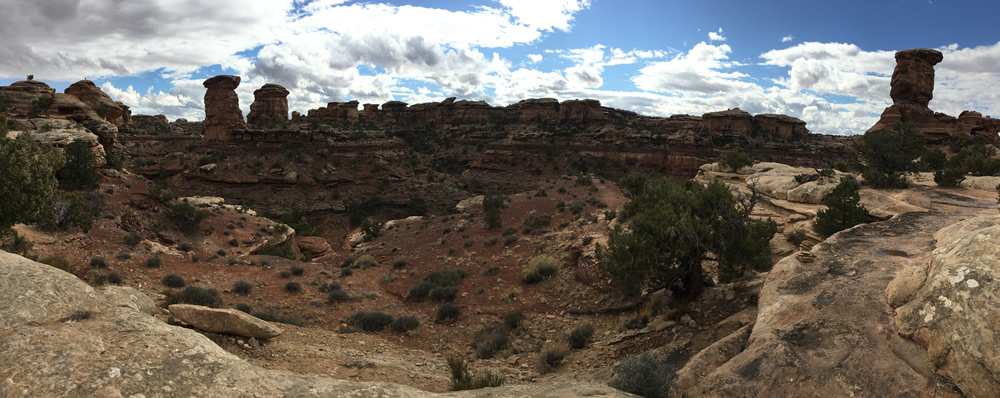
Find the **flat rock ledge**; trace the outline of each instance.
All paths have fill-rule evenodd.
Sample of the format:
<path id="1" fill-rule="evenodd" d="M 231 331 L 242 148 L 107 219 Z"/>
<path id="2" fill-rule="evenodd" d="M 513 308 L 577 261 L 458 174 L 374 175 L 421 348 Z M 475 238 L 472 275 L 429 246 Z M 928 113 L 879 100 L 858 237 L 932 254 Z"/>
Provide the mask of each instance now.
<path id="1" fill-rule="evenodd" d="M 276 337 L 283 333 L 282 329 L 268 322 L 234 309 L 219 309 L 196 305 L 184 304 L 174 304 L 167 307 L 173 317 L 199 330 L 216 333 L 228 334 L 246 337 L 252 337 L 260 339 L 268 339 Z"/>

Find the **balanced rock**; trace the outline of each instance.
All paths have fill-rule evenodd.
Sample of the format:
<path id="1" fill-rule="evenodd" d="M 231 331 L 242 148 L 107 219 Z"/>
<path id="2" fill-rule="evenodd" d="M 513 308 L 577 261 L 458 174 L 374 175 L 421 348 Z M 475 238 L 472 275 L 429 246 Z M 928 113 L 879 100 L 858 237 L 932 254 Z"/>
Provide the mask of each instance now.
<path id="1" fill-rule="evenodd" d="M 203 306 L 186 304 L 174 304 L 167 307 L 175 318 L 199 330 L 262 339 L 269 339 L 280 335 L 283 331 L 272 324 L 235 309 L 216 309 Z"/>
<path id="2" fill-rule="evenodd" d="M 247 123 L 251 125 L 262 125 L 278 123 L 285 123 L 288 119 L 288 106 L 287 97 L 290 91 L 279 85 L 269 83 L 254 91 L 254 101 L 251 105 L 250 112 L 247 116 Z"/>
<path id="3" fill-rule="evenodd" d="M 219 75 L 206 80 L 203 84 L 207 89 L 204 99 L 206 116 L 203 123 L 204 131 L 204 139 L 208 141 L 227 141 L 231 139 L 233 129 L 241 129 L 246 128 L 239 105 L 239 100 L 235 90 L 239 85 L 241 80 L 240 76 L 226 75 Z"/>
<path id="4" fill-rule="evenodd" d="M 890 83 L 891 88 L 890 95 L 894 103 L 904 103 L 911 102 L 926 107 L 933 97 L 934 79 L 934 66 L 943 60 L 943 56 L 940 51 L 928 49 L 901 50 L 895 54 L 896 64 Z"/>
<path id="5" fill-rule="evenodd" d="M 1000 307 L 996 299 L 1000 294 L 1000 269 L 995 262 L 1000 255 L 1000 248 L 995 243 L 1000 237 L 1000 217 L 981 217 L 966 220 L 942 229 L 935 235 L 938 245 L 928 260 L 911 272 L 902 275 L 890 285 L 889 292 L 898 299 L 906 297 L 907 301 L 896 309 L 895 323 L 900 333 L 925 347 L 938 368 L 938 372 L 953 382 L 967 395 L 973 397 L 995 396 L 1000 387 Z"/>

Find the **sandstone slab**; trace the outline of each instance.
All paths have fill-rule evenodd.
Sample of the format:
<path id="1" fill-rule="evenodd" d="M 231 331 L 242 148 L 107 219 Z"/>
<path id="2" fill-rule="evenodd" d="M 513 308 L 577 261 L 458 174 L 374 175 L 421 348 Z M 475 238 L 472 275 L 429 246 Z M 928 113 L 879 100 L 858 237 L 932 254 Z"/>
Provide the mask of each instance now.
<path id="1" fill-rule="evenodd" d="M 262 339 L 270 339 L 278 336 L 284 331 L 269 322 L 264 321 L 238 310 L 232 309 L 219 309 L 187 304 L 173 304 L 168 307 L 172 315 L 177 319 L 199 330 Z"/>

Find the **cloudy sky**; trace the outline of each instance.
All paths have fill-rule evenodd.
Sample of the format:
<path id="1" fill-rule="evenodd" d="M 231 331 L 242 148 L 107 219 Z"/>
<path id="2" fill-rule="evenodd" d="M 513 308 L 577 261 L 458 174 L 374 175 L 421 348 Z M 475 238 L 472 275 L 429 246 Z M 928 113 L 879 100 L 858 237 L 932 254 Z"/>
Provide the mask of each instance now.
<path id="1" fill-rule="evenodd" d="M 1000 31 L 995 20 L 1000 4 L 990 0 L 852 0 L 830 1 L 775 0 L 756 2 L 741 0 L 455 0 L 451 1 L 247 0 L 0 0 L 0 86 L 32 75 L 61 91 L 74 81 L 89 77 L 113 97 L 131 106 L 135 114 L 164 114 L 171 118 L 203 119 L 203 80 L 217 74 L 238 74 L 244 79 L 238 91 L 244 112 L 248 112 L 253 90 L 268 82 L 289 88 L 290 109 L 304 112 L 333 101 L 357 100 L 365 104 L 399 100 L 413 104 L 455 97 L 505 105 L 530 97 L 595 98 L 607 105 L 649 115 L 696 114 L 738 107 L 752 113 L 781 113 L 805 119 L 812 132 L 855 135 L 869 128 L 889 103 L 889 82 L 896 50 L 922 47 L 940 49 L 946 56 L 938 68 L 932 109 L 955 115 L 967 108 L 1000 118 Z"/>

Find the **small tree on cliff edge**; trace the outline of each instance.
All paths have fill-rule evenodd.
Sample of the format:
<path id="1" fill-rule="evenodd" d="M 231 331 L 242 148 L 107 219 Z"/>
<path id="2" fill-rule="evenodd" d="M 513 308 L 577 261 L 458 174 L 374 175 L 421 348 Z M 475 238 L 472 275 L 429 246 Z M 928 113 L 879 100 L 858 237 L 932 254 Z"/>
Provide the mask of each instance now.
<path id="1" fill-rule="evenodd" d="M 865 222 L 867 219 L 865 207 L 860 204 L 860 198 L 856 182 L 846 178 L 842 178 L 839 184 L 823 199 L 828 208 L 818 212 L 814 224 L 815 230 L 823 236 L 827 237 L 837 232 Z"/>
<path id="2" fill-rule="evenodd" d="M 740 275 L 748 266 L 757 269 L 767 269 L 770 261 L 769 241 L 777 229 L 773 220 L 757 221 L 748 219 L 757 198 L 755 194 L 735 199 L 725 184 L 717 181 L 704 185 L 695 181 L 679 183 L 665 177 L 647 183 L 640 193 L 623 206 L 622 216 L 628 219 L 628 229 L 623 229 L 620 225 L 610 232 L 607 247 L 597 245 L 598 265 L 625 294 L 636 294 L 645 283 L 653 289 L 671 286 L 679 287 L 677 294 L 695 297 L 701 292 L 703 285 L 702 263 L 710 253 L 719 261 L 720 279 L 725 280 Z"/>

